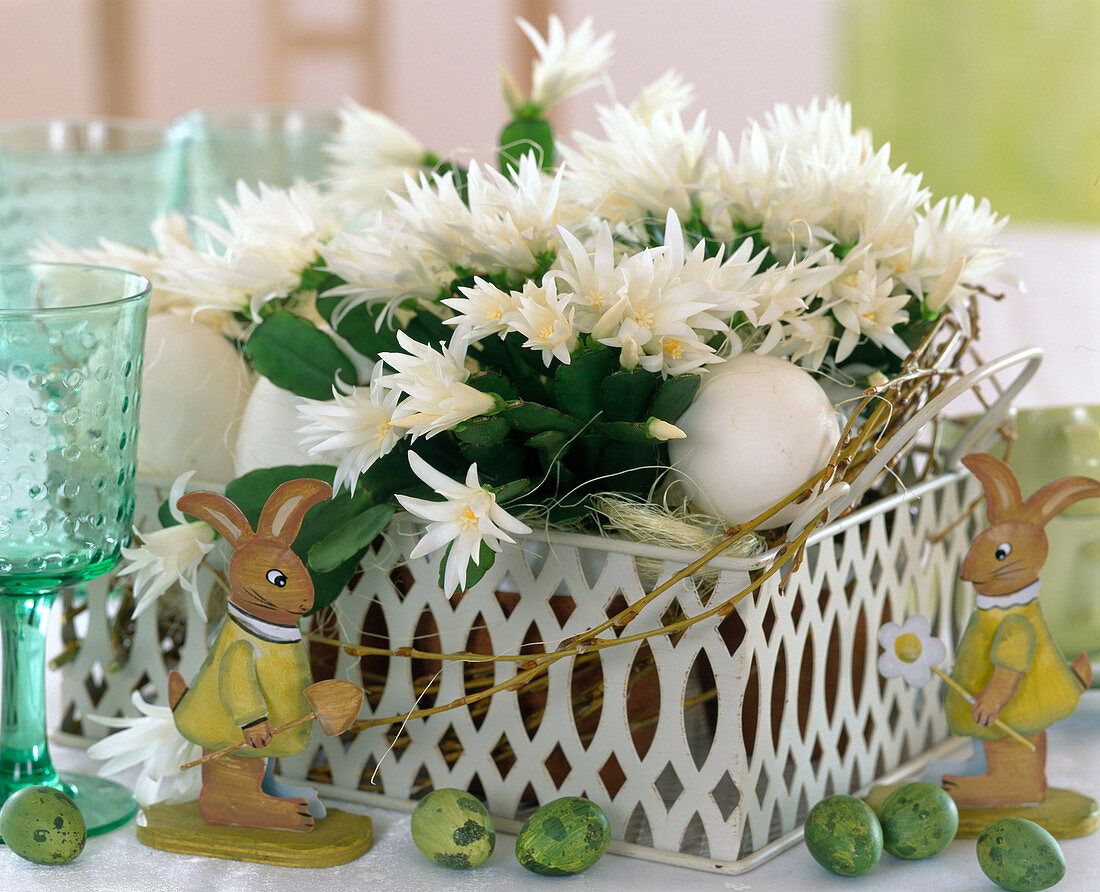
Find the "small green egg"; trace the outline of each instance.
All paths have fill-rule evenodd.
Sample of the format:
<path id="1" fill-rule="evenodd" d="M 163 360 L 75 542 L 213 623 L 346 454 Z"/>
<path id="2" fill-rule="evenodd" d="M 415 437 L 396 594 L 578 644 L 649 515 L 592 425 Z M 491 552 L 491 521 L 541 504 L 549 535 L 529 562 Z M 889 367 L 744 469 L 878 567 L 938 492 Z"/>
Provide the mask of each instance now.
<path id="1" fill-rule="evenodd" d="M 823 866 L 834 873 L 845 876 L 859 876 L 871 870 L 880 860 L 883 849 L 883 832 L 874 811 L 863 801 L 849 795 L 834 795 L 816 803 L 807 815 L 804 831 L 806 845 L 812 856 Z"/>
<path id="2" fill-rule="evenodd" d="M 927 782 L 913 782 L 905 785 L 892 792 L 881 805 L 878 816 L 882 829 L 885 850 L 896 857 L 913 860 L 927 858 L 940 852 L 954 839 L 959 823 L 957 805 L 943 788 Z"/>
<path id="3" fill-rule="evenodd" d="M 492 819 L 484 805 L 468 792 L 453 788 L 443 788 L 432 792 L 419 801 L 412 815 L 411 826 L 412 837 L 419 850 L 436 864 L 453 869 L 468 869 L 478 867 L 490 857 L 495 847 L 495 830 Z"/>
<path id="4" fill-rule="evenodd" d="M 1055 885 L 1064 877 L 1066 868 L 1064 855 L 1059 845 L 1049 832 L 1035 822 L 1023 818 L 1011 817 L 996 820 L 985 828 L 978 838 L 976 848 L 980 866 L 989 879 L 1002 888 L 1014 892 L 1037 892 Z"/>
<path id="5" fill-rule="evenodd" d="M 579 873 L 595 864 L 605 852 L 610 839 L 610 828 L 605 813 L 594 803 L 582 797 L 562 797 L 546 804 L 528 819 L 521 829 L 516 841 L 516 856 L 522 866 L 532 872 L 546 876 L 563 876 Z"/>
<path id="6" fill-rule="evenodd" d="M 48 786 L 30 786 L 17 791 L 8 798 L 0 809 L 0 836 L 8 847 L 18 855 L 35 863 L 53 865 L 70 862 L 80 854 L 86 843 L 86 829 L 83 817 L 73 800 L 63 792 Z"/>

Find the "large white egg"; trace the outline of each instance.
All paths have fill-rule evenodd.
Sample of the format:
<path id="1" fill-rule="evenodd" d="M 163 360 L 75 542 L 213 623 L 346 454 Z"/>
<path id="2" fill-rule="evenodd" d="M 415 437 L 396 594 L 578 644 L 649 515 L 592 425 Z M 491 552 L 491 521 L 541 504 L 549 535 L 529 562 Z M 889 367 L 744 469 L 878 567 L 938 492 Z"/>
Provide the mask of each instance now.
<path id="1" fill-rule="evenodd" d="M 138 444 L 139 472 L 145 475 L 171 479 L 188 470 L 196 471 L 196 482 L 225 483 L 233 478 L 233 446 L 238 422 L 250 389 L 250 371 L 233 346 L 217 331 L 208 326 L 166 313 L 150 317 L 147 328 Z"/>
<path id="2" fill-rule="evenodd" d="M 300 435 L 296 432 L 305 423 L 298 417 L 297 406 L 306 402 L 304 398 L 278 387 L 266 378 L 259 378 L 256 383 L 245 407 L 236 443 L 235 458 L 236 474 L 240 476 L 255 469 L 291 465 L 326 464 L 310 454 L 300 444 Z"/>
<path id="3" fill-rule="evenodd" d="M 839 439 L 839 423 L 832 403 L 812 375 L 785 359 L 744 353 L 710 369 L 694 402 L 676 423 L 687 437 L 669 441 L 671 464 L 697 508 L 732 524 L 747 522 L 781 500 L 824 467 Z M 798 514 L 799 506 L 789 506 L 760 527 L 766 529 L 786 525 Z"/>

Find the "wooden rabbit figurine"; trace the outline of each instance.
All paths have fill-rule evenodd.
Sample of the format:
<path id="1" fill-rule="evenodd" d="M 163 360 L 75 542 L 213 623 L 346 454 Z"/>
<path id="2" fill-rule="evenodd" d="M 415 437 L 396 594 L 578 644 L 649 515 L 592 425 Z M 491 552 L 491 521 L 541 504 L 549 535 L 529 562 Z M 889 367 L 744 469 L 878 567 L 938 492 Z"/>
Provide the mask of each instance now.
<path id="1" fill-rule="evenodd" d="M 1083 498 L 1100 497 L 1100 482 L 1087 477 L 1065 477 L 1046 485 L 1024 502 L 1017 479 L 1007 464 L 988 453 L 966 455 L 962 462 L 977 477 L 985 490 L 989 528 L 975 538 L 964 560 L 960 578 L 973 584 L 978 600 L 958 646 L 952 677 L 974 695 L 973 704 L 949 689 L 945 707 L 952 732 L 981 740 L 986 758 L 986 772 L 974 776 L 944 775 L 941 782 L 960 808 L 1025 805 L 1043 802 L 1046 796 L 1046 727 L 1072 713 L 1091 680 L 1091 666 L 1085 654 L 1068 664 L 1045 624 L 1039 605 L 1039 573 L 1049 549 L 1043 526 L 1067 507 Z M 1034 752 L 991 725 L 999 718 L 1034 744 Z"/>
<path id="2" fill-rule="evenodd" d="M 270 776 L 270 757 L 294 755 L 310 743 L 311 720 L 273 736 L 273 728 L 310 713 L 310 706 L 302 692 L 311 684 L 309 659 L 297 622 L 314 604 L 314 587 L 307 569 L 291 548 L 309 508 L 331 495 L 330 485 L 317 479 L 297 479 L 280 485 L 265 503 L 255 532 L 237 506 L 218 493 L 196 491 L 177 500 L 180 510 L 213 526 L 234 548 L 227 572 L 231 591 L 225 623 L 190 688 L 177 671 L 170 674 L 168 695 L 176 726 L 185 738 L 202 746 L 207 754 L 242 742 L 248 745 L 236 753 L 204 763 L 198 810 L 206 823 L 289 830 L 309 831 L 324 813 L 314 792 L 295 788 L 289 796 Z"/>

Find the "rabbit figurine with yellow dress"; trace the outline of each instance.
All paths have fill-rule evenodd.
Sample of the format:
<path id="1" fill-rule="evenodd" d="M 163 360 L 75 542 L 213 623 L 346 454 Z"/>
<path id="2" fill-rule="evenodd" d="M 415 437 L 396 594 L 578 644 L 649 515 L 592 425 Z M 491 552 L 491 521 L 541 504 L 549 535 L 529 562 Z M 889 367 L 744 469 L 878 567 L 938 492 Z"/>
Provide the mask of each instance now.
<path id="1" fill-rule="evenodd" d="M 944 775 L 942 783 L 960 808 L 1031 805 L 1046 799 L 1046 727 L 1071 714 L 1091 680 L 1091 666 L 1085 654 L 1068 663 L 1044 622 L 1039 603 L 1039 573 L 1049 550 L 1044 525 L 1076 501 L 1100 496 L 1100 482 L 1080 475 L 1055 480 L 1024 500 L 1016 476 L 1005 462 L 986 452 L 967 455 L 962 461 L 984 487 L 989 527 L 975 538 L 963 562 L 961 579 L 971 582 L 977 594 L 976 604 L 958 646 L 952 676 L 962 689 L 974 693 L 973 703 L 952 689 L 947 692 L 946 709 L 951 732 L 983 741 L 987 770 L 979 775 Z M 993 724 L 998 719 L 1025 737 L 1033 749 L 1009 736 Z M 1082 592 L 1081 597 L 1099 596 Z"/>
<path id="2" fill-rule="evenodd" d="M 241 752 L 204 762 L 199 812 L 207 823 L 307 831 L 324 812 L 309 790 L 294 790 L 298 795 L 278 795 L 269 770 L 269 758 L 299 753 L 310 743 L 311 721 L 302 722 L 275 736 L 272 729 L 311 712 L 304 693 L 311 683 L 310 661 L 297 623 L 313 606 L 314 590 L 309 571 L 291 548 L 309 508 L 331 495 L 331 486 L 321 480 L 301 479 L 286 482 L 273 492 L 263 509 L 255 532 L 235 503 L 215 492 L 191 492 L 177 500 L 180 510 L 213 526 L 234 548 L 227 572 L 231 590 L 225 623 L 190 688 L 178 672 L 170 673 L 168 694 L 177 730 L 209 753 L 244 743 Z"/>

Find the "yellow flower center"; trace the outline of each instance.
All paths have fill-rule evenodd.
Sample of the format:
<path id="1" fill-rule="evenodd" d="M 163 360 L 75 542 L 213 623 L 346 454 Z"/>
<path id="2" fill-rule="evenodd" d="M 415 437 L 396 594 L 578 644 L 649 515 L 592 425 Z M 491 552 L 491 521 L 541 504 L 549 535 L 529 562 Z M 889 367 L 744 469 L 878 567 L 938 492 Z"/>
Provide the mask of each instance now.
<path id="1" fill-rule="evenodd" d="M 673 338 L 666 338 L 662 340 L 662 346 L 663 350 L 670 358 L 679 359 L 683 358 L 683 350 L 679 341 Z"/>
<path id="2" fill-rule="evenodd" d="M 477 516 L 470 506 L 467 505 L 463 511 L 460 520 L 462 527 L 467 529 L 477 525 L 478 520 Z"/>
<path id="3" fill-rule="evenodd" d="M 915 633 L 905 633 L 897 637 L 894 645 L 895 653 L 899 659 L 906 663 L 914 663 L 921 657 L 923 648 L 920 638 Z"/>
<path id="4" fill-rule="evenodd" d="M 636 311 L 634 315 L 635 321 L 641 326 L 648 329 L 653 327 L 655 319 L 655 315 L 653 312 L 641 311 Z"/>
<path id="5" fill-rule="evenodd" d="M 543 341 L 548 342 L 553 338 L 555 331 L 553 324 L 549 325 L 545 325 L 539 330 L 539 334 Z"/>

